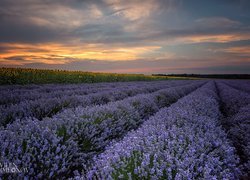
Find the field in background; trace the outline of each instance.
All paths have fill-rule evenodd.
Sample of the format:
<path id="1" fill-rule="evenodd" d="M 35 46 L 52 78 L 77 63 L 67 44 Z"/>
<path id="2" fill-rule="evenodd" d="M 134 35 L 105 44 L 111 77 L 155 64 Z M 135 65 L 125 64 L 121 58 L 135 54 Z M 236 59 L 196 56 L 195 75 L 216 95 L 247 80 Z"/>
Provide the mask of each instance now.
<path id="1" fill-rule="evenodd" d="M 0 85 L 15 84 L 38 84 L 61 83 L 85 83 L 108 82 L 115 82 L 138 81 L 146 81 L 155 80 L 178 79 L 190 79 L 186 78 L 164 77 L 147 75 L 139 74 L 126 74 L 104 73 L 98 73 L 88 72 L 76 71 L 54 70 L 29 69 L 15 68 L 0 68 Z"/>
<path id="2" fill-rule="evenodd" d="M 167 78 L 162 77 L 144 76 L 146 75 L 136 74 L 123 74 L 101 73 L 97 73 L 87 72 L 75 71 L 53 70 L 28 69 L 14 68 L 1 68 L 0 71 L 0 84 L 38 84 L 61 83 L 85 83 L 108 82 L 138 81 L 153 80 L 162 80 Z"/>

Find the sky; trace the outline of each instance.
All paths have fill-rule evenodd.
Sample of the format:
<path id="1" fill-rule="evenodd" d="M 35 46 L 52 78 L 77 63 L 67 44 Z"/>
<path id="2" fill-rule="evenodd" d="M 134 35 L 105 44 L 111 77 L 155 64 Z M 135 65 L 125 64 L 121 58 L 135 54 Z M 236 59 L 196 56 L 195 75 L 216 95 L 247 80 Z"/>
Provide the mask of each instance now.
<path id="1" fill-rule="evenodd" d="M 245 0 L 116 0 L 0 0 L 0 67 L 14 67 L 73 70 L 120 73 L 141 73 L 145 74 L 162 73 L 170 74 L 187 73 L 213 74 L 250 73 L 250 0 Z"/>

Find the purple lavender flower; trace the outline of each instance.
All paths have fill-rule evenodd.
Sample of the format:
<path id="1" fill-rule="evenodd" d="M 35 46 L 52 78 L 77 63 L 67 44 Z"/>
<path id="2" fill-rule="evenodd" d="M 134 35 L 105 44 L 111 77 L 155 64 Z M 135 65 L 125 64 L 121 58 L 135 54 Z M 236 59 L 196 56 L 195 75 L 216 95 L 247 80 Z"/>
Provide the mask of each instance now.
<path id="1" fill-rule="evenodd" d="M 238 178 L 240 173 L 238 167 L 238 158 L 233 148 L 227 138 L 226 134 L 220 125 L 220 114 L 218 100 L 214 83 L 211 82 L 181 99 L 176 103 L 167 108 L 161 109 L 156 115 L 145 121 L 139 129 L 129 132 L 121 141 L 115 142 L 108 146 L 103 153 L 94 157 L 92 166 L 85 176 L 85 172 L 81 175 L 90 179 L 96 177 L 116 179 L 120 177 L 129 178 L 130 176 L 135 179 L 147 179 L 151 178 L 156 179 L 184 179 L 188 178 L 193 179 L 233 179 Z"/>

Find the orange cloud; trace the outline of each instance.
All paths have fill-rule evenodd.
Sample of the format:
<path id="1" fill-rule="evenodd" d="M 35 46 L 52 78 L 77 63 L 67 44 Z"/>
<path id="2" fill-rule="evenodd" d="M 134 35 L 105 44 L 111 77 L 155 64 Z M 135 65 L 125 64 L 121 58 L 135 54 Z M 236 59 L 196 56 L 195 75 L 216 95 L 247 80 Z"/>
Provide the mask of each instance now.
<path id="1" fill-rule="evenodd" d="M 208 42 L 223 43 L 235 41 L 245 40 L 249 40 L 250 38 L 250 33 L 245 33 L 247 34 L 227 34 L 209 35 L 192 35 L 184 37 L 177 38 L 175 41 L 177 42 L 190 43 L 195 43 Z"/>
<path id="2" fill-rule="evenodd" d="M 72 59 L 83 59 L 106 60 L 112 61 L 117 60 L 133 60 L 144 57 L 144 54 L 150 53 L 160 48 L 160 46 L 149 46 L 127 47 L 106 47 L 105 45 L 95 44 L 87 44 L 74 46 L 58 44 L 53 43 L 41 44 L 32 45 L 32 44 L 5 43 L 1 43 L 0 47 L 5 47 L 3 48 L 8 49 L 0 55 L 1 62 L 10 64 L 17 63 L 35 63 L 58 64 L 62 64 L 66 63 Z M 17 58 L 22 56 L 22 62 Z"/>
<path id="3" fill-rule="evenodd" d="M 242 56 L 250 56 L 250 46 L 245 46 L 241 47 L 232 47 L 219 50 L 224 52 L 236 54 Z"/>

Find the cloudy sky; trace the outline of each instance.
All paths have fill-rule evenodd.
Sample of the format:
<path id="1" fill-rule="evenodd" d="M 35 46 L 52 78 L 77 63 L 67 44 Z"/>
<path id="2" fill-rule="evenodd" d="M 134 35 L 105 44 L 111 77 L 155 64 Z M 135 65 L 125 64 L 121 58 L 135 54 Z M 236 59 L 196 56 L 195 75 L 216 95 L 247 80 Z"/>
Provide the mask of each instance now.
<path id="1" fill-rule="evenodd" d="M 137 0 L 11 0 L 0 0 L 0 67 L 23 67 L 57 69 L 92 71 L 126 73 L 144 73 L 148 74 L 155 73 L 250 73 L 250 0 Z"/>

